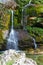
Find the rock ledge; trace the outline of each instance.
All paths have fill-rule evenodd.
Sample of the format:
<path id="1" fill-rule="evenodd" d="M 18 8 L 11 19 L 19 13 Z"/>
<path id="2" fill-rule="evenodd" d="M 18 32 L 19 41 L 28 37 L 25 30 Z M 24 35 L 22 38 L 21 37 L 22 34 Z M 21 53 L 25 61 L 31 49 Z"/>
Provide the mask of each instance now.
<path id="1" fill-rule="evenodd" d="M 17 51 L 13 50 L 9 49 L 11 50 L 6 50 L 0 57 L 1 58 L 0 65 L 8 65 L 6 64 L 11 65 L 37 65 L 37 63 L 33 60 L 30 58 L 26 58 L 26 56 L 24 52 Z"/>

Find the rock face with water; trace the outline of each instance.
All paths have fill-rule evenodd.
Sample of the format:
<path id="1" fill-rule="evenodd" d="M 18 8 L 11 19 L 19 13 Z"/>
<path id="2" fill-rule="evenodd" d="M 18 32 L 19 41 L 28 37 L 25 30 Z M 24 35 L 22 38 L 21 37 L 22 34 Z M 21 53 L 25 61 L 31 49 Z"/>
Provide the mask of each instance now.
<path id="1" fill-rule="evenodd" d="M 24 52 L 18 52 L 14 50 L 10 50 L 12 49 L 5 51 L 2 55 L 1 57 L 0 55 L 0 65 L 37 65 L 37 63 L 35 61 L 30 58 L 26 58 L 26 56 Z"/>

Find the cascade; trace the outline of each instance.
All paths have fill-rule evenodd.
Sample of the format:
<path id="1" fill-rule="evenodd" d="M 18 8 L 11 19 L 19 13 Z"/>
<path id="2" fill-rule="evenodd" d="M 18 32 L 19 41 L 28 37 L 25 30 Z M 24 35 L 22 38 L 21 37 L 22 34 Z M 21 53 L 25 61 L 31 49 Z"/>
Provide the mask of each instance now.
<path id="1" fill-rule="evenodd" d="M 18 50 L 18 32 L 14 30 L 13 25 L 14 27 L 13 23 L 14 23 L 13 19 L 14 15 L 13 17 L 13 11 L 11 11 L 12 15 L 12 17 L 11 22 L 12 20 L 11 30 L 8 37 L 7 42 L 7 49 L 13 49 Z"/>

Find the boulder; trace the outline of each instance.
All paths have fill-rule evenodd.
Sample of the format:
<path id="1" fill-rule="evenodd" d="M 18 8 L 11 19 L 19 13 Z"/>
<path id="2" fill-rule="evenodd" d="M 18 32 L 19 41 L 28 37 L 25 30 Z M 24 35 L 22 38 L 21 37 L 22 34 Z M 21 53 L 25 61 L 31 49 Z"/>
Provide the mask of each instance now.
<path id="1" fill-rule="evenodd" d="M 11 8 L 12 9 L 16 9 L 17 6 L 18 8 L 18 4 L 13 0 L 3 0 L 1 1 L 0 1 L 3 5 L 4 3 L 4 7 L 10 9 Z"/>
<path id="2" fill-rule="evenodd" d="M 0 56 L 0 65 L 37 65 L 37 63 L 33 60 L 31 58 L 27 58 L 24 52 L 20 51 L 22 52 L 18 51 L 17 51 L 10 49 L 8 50 L 7 50 L 1 55 Z"/>
<path id="3" fill-rule="evenodd" d="M 34 40 L 33 39 L 26 31 L 22 30 L 18 30 L 18 35 L 19 41 L 18 45 L 20 49 L 25 49 L 31 47 L 29 48 L 34 47 Z"/>

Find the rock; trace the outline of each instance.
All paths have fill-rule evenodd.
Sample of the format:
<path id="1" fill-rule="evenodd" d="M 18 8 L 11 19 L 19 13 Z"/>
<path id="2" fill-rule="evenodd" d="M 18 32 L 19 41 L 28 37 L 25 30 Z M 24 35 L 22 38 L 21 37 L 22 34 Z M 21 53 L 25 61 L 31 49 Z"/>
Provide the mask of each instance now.
<path id="1" fill-rule="evenodd" d="M 12 62 L 12 65 L 37 65 L 37 63 L 33 60 L 31 58 L 26 58 L 26 56 L 24 52 L 16 51 L 15 50 L 11 50 L 11 49 L 10 50 L 7 50 L 0 56 L 1 58 L 0 58 L 1 60 L 0 60 L 0 65 L 7 65 L 7 63 L 9 63 L 10 60 L 10 63 Z M 10 65 L 8 64 L 8 65 Z"/>
<path id="2" fill-rule="evenodd" d="M 0 2 L 3 3 L 5 7 L 6 8 L 11 9 L 9 8 L 13 9 L 17 9 L 15 8 L 19 6 L 18 5 L 14 0 L 4 0 Z"/>
<path id="3" fill-rule="evenodd" d="M 19 33 L 18 37 L 19 35 L 19 41 L 18 45 L 20 49 L 25 49 L 30 47 L 34 47 L 34 42 L 32 38 L 26 31 L 22 30 L 18 30 L 18 35 Z"/>

